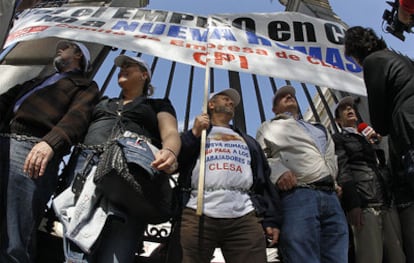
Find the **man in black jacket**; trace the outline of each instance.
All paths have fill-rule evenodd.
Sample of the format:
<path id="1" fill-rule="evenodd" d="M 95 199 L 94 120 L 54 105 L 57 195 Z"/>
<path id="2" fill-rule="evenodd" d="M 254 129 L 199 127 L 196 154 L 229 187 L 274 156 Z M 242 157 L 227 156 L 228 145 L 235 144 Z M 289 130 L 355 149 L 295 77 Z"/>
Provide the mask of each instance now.
<path id="1" fill-rule="evenodd" d="M 345 54 L 351 57 L 363 67 L 364 80 L 367 90 L 369 106 L 370 119 L 374 129 L 383 136 L 389 135 L 390 161 L 393 172 L 392 182 L 395 189 L 396 196 L 395 201 L 399 211 L 403 237 L 403 242 L 408 262 L 414 262 L 414 218 L 414 106 L 414 62 L 409 58 L 388 49 L 384 40 L 378 37 L 372 29 L 357 26 L 348 29 L 345 35 Z"/>
<path id="2" fill-rule="evenodd" d="M 265 233 L 273 244 L 277 243 L 281 221 L 279 197 L 269 178 L 270 169 L 264 154 L 256 140 L 234 128 L 229 124 L 234 114 L 234 110 L 241 98 L 235 89 L 226 89 L 219 92 L 211 94 L 208 104 L 208 114 L 199 115 L 195 120 L 193 128 L 182 135 L 182 146 L 179 158 L 179 171 L 181 184 L 189 191 L 184 194 L 184 207 L 181 224 L 181 243 L 183 250 L 183 263 L 204 263 L 210 262 L 215 248 L 220 247 L 226 262 L 249 262 L 266 263 L 266 250 Z M 205 164 L 205 183 L 203 208 L 201 216 L 196 215 L 200 161 L 200 138 L 203 129 L 208 129 Z"/>
<path id="3" fill-rule="evenodd" d="M 400 223 L 396 209 L 391 204 L 391 194 L 388 190 L 388 170 L 386 166 L 383 152 L 377 145 L 373 145 L 369 139 L 373 137 L 380 138 L 373 130 L 366 136 L 359 133 L 357 127 L 358 120 L 353 98 L 349 96 L 342 99 L 338 104 L 335 110 L 335 118 L 341 128 L 341 132 L 334 134 L 335 150 L 338 160 L 339 173 L 337 179 L 339 184 L 342 188 L 342 203 L 347 216 L 348 222 L 351 226 L 354 239 L 354 254 L 356 263 L 370 262 L 374 263 L 393 262 L 405 263 L 405 256 L 402 248 Z"/>
<path id="4" fill-rule="evenodd" d="M 364 80 L 366 85 L 368 97 L 370 118 L 374 129 L 383 136 L 390 135 L 393 144 L 401 157 L 414 147 L 414 106 L 414 68 L 414 64 L 412 60 L 405 56 L 397 53 L 388 49 L 384 40 L 377 37 L 374 30 L 360 27 L 353 27 L 347 30 L 345 37 L 345 51 L 346 55 L 354 58 L 359 65 L 363 67 Z"/>

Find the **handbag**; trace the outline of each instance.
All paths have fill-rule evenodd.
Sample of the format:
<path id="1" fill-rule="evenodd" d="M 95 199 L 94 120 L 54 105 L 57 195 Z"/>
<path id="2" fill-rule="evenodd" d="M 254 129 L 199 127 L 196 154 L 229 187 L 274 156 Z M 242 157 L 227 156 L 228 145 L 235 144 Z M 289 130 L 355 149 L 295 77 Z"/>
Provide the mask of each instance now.
<path id="1" fill-rule="evenodd" d="M 121 138 L 116 139 L 116 141 L 121 148 L 123 152 L 126 161 L 129 166 L 137 165 L 145 169 L 150 177 L 153 177 L 159 172 L 150 165 L 155 160 L 154 153 L 159 150 L 155 146 L 151 144 L 147 138 L 128 131 L 126 131 Z"/>
<path id="2" fill-rule="evenodd" d="M 122 126 L 115 125 L 111 138 L 106 144 L 100 157 L 94 177 L 94 182 L 99 189 L 109 201 L 121 208 L 126 212 L 148 223 L 157 224 L 168 221 L 172 217 L 174 208 L 173 201 L 173 188 L 170 182 L 170 176 L 153 168 L 151 164 L 154 159 L 154 154 L 158 149 L 145 137 L 129 131 L 122 132 Z"/>
<path id="3" fill-rule="evenodd" d="M 168 221 L 172 215 L 172 206 L 173 190 L 170 183 L 170 179 L 169 175 L 155 170 L 150 165 L 154 158 L 149 142 L 131 137 L 126 137 L 122 136 L 108 143 L 101 155 L 99 160 L 94 178 L 94 182 L 99 190 L 113 203 L 122 208 L 128 213 L 141 219 L 148 223 L 157 224 Z"/>

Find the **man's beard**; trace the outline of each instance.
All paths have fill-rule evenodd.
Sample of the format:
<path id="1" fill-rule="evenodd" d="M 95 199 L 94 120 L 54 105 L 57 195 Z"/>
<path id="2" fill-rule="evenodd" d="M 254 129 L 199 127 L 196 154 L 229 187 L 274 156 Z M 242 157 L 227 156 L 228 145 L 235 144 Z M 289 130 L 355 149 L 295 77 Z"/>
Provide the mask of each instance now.
<path id="1" fill-rule="evenodd" d="M 230 115 L 232 118 L 234 115 L 234 111 L 231 107 L 225 106 L 217 106 L 215 107 L 214 108 L 214 112 L 217 113 L 224 113 Z"/>
<path id="2" fill-rule="evenodd" d="M 58 72 L 63 72 L 70 64 L 70 60 L 68 59 L 66 60 L 61 57 L 62 56 L 59 56 L 55 57 L 53 62 L 54 66 Z"/>

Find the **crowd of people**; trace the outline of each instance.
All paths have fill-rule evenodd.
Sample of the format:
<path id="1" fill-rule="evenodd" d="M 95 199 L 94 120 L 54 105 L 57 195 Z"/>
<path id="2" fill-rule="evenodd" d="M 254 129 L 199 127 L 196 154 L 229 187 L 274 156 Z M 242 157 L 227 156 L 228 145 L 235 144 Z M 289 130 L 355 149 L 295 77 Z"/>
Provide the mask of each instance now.
<path id="1" fill-rule="evenodd" d="M 170 242 L 174 242 L 175 257 L 170 257 L 170 262 L 211 262 L 215 248 L 220 248 L 227 263 L 266 262 L 266 247 L 277 246 L 283 262 L 357 263 L 414 262 L 414 195 L 414 76 L 414 61 L 388 49 L 386 43 L 369 28 L 353 27 L 347 30 L 345 38 L 345 53 L 363 68 L 372 126 L 368 132 L 359 130 L 360 121 L 356 103 L 352 97 L 344 97 L 335 105 L 334 114 L 340 131 L 334 134 L 321 124 L 301 120 L 295 87 L 289 85 L 279 88 L 273 97 L 272 110 L 275 116 L 259 127 L 255 138 L 232 126 L 232 120 L 241 98 L 236 89 L 226 88 L 209 94 L 206 111 L 197 116 L 190 130 L 179 133 L 175 109 L 168 98 L 152 98 L 151 70 L 145 61 L 138 57 L 118 55 L 113 62 L 119 68 L 118 81 L 120 95 L 114 98 L 100 97 L 97 84 L 86 77 L 91 60 L 88 48 L 82 43 L 64 40 L 57 43 L 53 65 L 57 71 L 51 75 L 30 80 L 11 88 L 0 96 L 0 261 L 6 263 L 36 263 L 36 234 L 48 203 L 54 193 L 53 208 L 63 227 L 63 250 L 67 262 L 132 263 L 148 223 L 154 222 L 153 210 L 171 208 L 169 216 L 158 221 L 174 219 L 174 230 Z M 71 153 L 65 174 L 67 181 L 66 189 L 56 194 L 60 163 L 64 156 Z M 383 136 L 389 136 L 389 157 L 379 145 Z M 171 174 L 178 174 L 178 187 L 171 192 L 169 178 Z M 203 188 L 198 187 L 203 173 Z M 173 205 L 173 194 L 177 199 Z M 202 198 L 200 215 L 200 194 Z"/>

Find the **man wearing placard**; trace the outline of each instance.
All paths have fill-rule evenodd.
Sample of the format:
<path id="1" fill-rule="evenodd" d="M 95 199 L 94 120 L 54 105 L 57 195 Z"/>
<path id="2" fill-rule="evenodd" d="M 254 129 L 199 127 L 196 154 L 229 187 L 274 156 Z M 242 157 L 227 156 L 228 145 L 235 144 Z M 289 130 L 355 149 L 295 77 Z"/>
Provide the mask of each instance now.
<path id="1" fill-rule="evenodd" d="M 266 262 L 266 234 L 270 244 L 278 243 L 279 227 L 281 223 L 279 197 L 269 178 L 270 170 L 260 146 L 253 138 L 234 128 L 229 124 L 234 115 L 234 109 L 240 101 L 240 96 L 235 89 L 226 89 L 209 95 L 208 113 L 197 116 L 192 129 L 183 133 L 179 162 L 180 183 L 185 189 L 183 201 L 184 206 L 181 223 L 180 239 L 183 253 L 183 262 L 210 262 L 216 247 L 220 247 L 226 262 L 234 263 L 247 262 Z M 205 161 L 205 179 L 203 211 L 201 216 L 196 215 L 199 173 L 201 161 Z M 200 138 L 203 129 L 207 129 L 206 151 L 205 160 L 200 161 Z"/>

